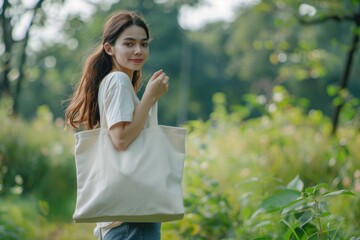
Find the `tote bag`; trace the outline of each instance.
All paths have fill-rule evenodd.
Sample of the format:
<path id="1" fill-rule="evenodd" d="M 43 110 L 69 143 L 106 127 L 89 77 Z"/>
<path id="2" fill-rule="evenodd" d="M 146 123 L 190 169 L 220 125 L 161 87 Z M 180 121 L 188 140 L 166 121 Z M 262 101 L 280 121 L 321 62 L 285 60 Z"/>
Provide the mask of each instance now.
<path id="1" fill-rule="evenodd" d="M 77 178 L 77 194 L 76 205 L 73 218 L 76 223 L 117 221 L 126 222 L 164 222 L 182 219 L 184 215 L 184 210 L 181 184 L 185 157 L 185 140 L 186 130 L 182 128 L 158 125 L 157 106 L 157 101 L 150 110 L 150 120 L 148 126 L 143 128 L 139 135 L 128 147 L 125 151 L 119 151 L 114 148 L 107 128 L 101 128 L 75 133 L 75 158 Z"/>

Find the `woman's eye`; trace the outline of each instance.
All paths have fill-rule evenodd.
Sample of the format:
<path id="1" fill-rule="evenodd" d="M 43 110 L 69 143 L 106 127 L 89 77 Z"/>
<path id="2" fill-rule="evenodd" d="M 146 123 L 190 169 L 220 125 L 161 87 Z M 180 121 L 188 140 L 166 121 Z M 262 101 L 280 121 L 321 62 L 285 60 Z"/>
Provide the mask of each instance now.
<path id="1" fill-rule="evenodd" d="M 142 43 L 142 47 L 148 47 L 149 44 L 147 42 L 143 42 L 145 43 Z"/>
<path id="2" fill-rule="evenodd" d="M 135 44 L 132 43 L 125 43 L 126 46 L 131 47 Z"/>

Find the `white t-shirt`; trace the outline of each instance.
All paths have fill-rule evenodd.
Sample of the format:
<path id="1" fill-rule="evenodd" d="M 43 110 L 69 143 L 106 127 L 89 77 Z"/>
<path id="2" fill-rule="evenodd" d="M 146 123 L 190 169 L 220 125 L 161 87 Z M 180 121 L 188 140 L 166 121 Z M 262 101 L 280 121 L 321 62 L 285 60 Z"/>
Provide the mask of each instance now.
<path id="1" fill-rule="evenodd" d="M 133 118 L 133 114 L 136 106 L 139 102 L 138 98 L 134 91 L 130 78 L 126 74 L 122 72 L 116 71 L 108 74 L 102 81 L 99 86 L 98 99 L 99 108 L 100 116 L 100 122 L 102 127 L 109 129 L 115 124 L 121 122 L 131 122 Z M 94 235 L 100 240 L 100 234 L 104 239 L 105 234 L 113 228 L 120 225 L 122 222 L 98 222 L 94 230 Z"/>
<path id="2" fill-rule="evenodd" d="M 125 73 L 121 72 L 111 72 L 104 78 L 99 87 L 98 100 L 100 114 L 100 118 L 102 126 L 110 129 L 110 127 L 117 123 L 122 122 L 132 122 L 133 114 L 135 107 L 139 102 L 139 100 L 135 93 L 131 82 L 129 78 Z"/>

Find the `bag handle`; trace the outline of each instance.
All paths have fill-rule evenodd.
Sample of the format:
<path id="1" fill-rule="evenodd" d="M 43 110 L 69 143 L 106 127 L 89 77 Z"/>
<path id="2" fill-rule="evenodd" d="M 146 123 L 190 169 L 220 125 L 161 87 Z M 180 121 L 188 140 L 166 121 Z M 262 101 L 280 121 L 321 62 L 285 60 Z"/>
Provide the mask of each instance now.
<path id="1" fill-rule="evenodd" d="M 156 101 L 153 105 L 150 111 L 150 118 L 149 125 L 150 127 L 155 126 L 159 125 L 158 124 L 158 101 Z"/>
<path id="2" fill-rule="evenodd" d="M 158 101 L 156 101 L 153 105 L 150 110 L 150 115 L 149 126 L 157 126 L 158 124 Z M 105 115 L 104 110 L 101 114 L 100 119 L 100 128 L 105 128 L 103 122 L 106 120 L 101 121 L 101 119 L 105 119 Z"/>
<path id="3" fill-rule="evenodd" d="M 100 118 L 99 123 L 100 121 L 100 128 L 102 129 L 106 129 L 107 131 L 107 126 L 105 128 L 104 124 L 105 126 L 106 117 L 105 115 L 104 106 L 101 112 L 99 107 Z M 107 125 L 107 122 L 106 124 Z"/>

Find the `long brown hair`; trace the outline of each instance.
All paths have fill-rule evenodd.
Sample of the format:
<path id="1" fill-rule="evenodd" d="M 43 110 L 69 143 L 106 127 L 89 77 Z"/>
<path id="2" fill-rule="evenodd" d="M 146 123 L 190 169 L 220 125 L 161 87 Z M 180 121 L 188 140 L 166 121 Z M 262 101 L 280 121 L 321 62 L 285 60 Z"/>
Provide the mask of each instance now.
<path id="1" fill-rule="evenodd" d="M 100 84 L 103 79 L 112 69 L 112 57 L 105 52 L 103 44 L 108 43 L 112 46 L 123 31 L 132 25 L 136 25 L 144 29 L 148 39 L 149 37 L 149 30 L 143 18 L 134 12 L 126 11 L 121 11 L 112 15 L 105 23 L 102 38 L 102 42 L 98 48 L 87 59 L 83 68 L 82 75 L 75 92 L 65 113 L 66 124 L 76 128 L 83 123 L 86 129 L 93 129 L 99 124 L 98 92 Z M 135 71 L 132 78 L 132 84 L 136 92 L 140 86 L 140 71 Z"/>

